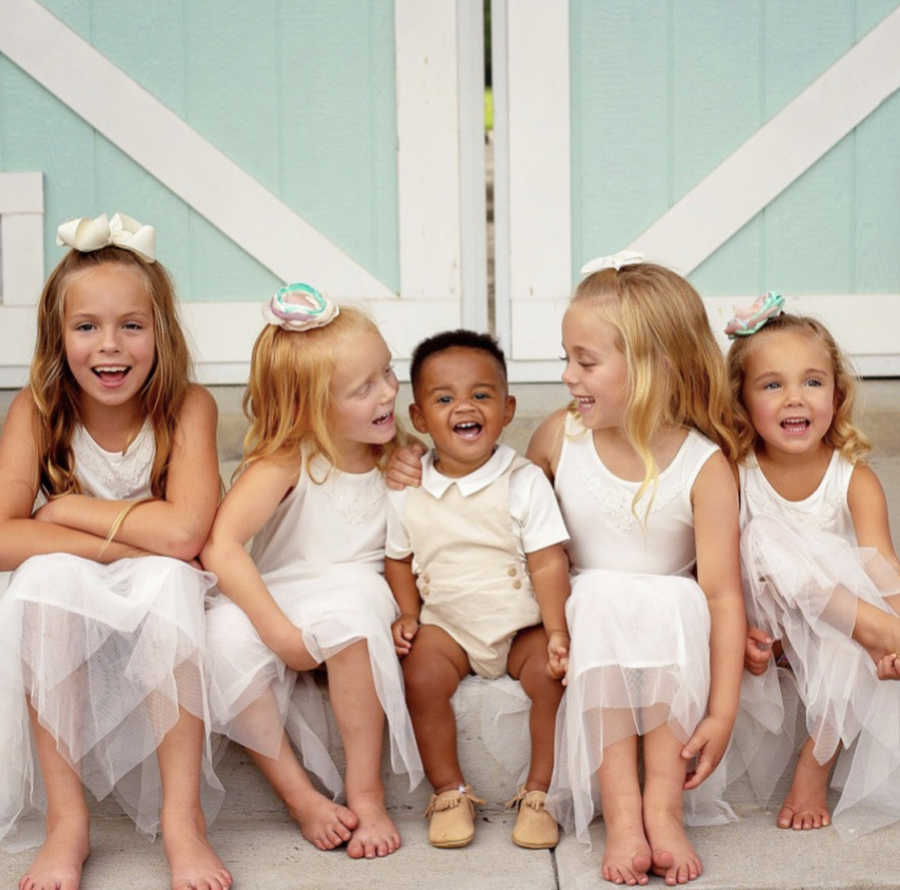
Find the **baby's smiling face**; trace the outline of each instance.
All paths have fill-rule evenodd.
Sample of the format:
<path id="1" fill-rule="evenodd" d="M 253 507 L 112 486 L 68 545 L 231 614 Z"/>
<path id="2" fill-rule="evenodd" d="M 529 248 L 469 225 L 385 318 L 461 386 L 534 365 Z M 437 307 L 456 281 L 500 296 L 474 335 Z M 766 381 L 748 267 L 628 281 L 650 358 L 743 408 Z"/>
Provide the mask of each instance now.
<path id="1" fill-rule="evenodd" d="M 470 347 L 454 346 L 431 355 L 424 361 L 415 388 L 415 401 L 410 407 L 410 416 L 416 431 L 431 435 L 437 454 L 437 468 L 444 475 L 458 477 L 471 473 L 489 460 L 504 427 L 511 421 L 515 411 L 515 399 L 509 395 L 505 375 L 498 361 L 486 351 Z"/>

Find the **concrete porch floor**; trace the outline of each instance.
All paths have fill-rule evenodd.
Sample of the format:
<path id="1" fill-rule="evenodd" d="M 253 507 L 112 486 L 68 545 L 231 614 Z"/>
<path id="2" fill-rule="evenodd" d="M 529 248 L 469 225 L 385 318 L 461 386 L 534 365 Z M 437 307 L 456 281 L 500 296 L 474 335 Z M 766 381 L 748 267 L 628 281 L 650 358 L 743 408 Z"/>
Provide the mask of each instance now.
<path id="1" fill-rule="evenodd" d="M 379 861 L 351 861 L 342 850 L 322 854 L 305 842 L 244 753 L 232 747 L 218 771 L 229 793 L 222 812 L 210 832 L 211 840 L 236 879 L 235 887 L 267 890 L 284 887 L 353 890 L 426 887 L 430 890 L 578 890 L 606 886 L 599 873 L 604 831 L 601 821 L 593 826 L 593 852 L 588 852 L 571 836 L 564 837 L 555 851 L 524 851 L 510 843 L 513 816 L 499 808 L 495 801 L 514 793 L 498 793 L 481 813 L 475 842 L 461 850 L 435 850 L 428 845 L 422 812 L 425 790 L 407 797 L 389 785 L 392 812 L 404 840 L 398 853 Z M 720 890 L 751 890 L 900 888 L 900 824 L 848 843 L 831 828 L 807 833 L 780 831 L 774 825 L 774 814 L 742 801 L 735 805 L 741 820 L 725 826 L 691 829 L 691 837 L 705 865 L 705 874 L 690 887 Z M 82 883 L 83 890 L 148 890 L 168 887 L 167 869 L 160 841 L 152 842 L 137 834 L 113 801 L 94 805 L 93 852 L 86 866 Z M 886 490 L 896 532 L 900 524 L 900 381 L 866 381 L 859 423 L 876 444 L 872 463 Z M 567 400 L 562 386 L 515 386 L 520 413 L 507 435 L 509 443 L 522 450 L 538 421 Z M 239 454 L 244 423 L 239 414 L 240 390 L 223 388 L 216 391 L 221 406 L 220 437 L 223 477 L 227 480 Z M 0 853 L 0 886 L 12 888 L 34 854 L 26 851 L 14 854 Z M 475 729 L 465 734 L 463 754 L 480 750 Z M 408 394 L 402 393 L 397 415 L 404 416 Z M 660 878 L 650 878 L 650 886 L 664 886 Z"/>

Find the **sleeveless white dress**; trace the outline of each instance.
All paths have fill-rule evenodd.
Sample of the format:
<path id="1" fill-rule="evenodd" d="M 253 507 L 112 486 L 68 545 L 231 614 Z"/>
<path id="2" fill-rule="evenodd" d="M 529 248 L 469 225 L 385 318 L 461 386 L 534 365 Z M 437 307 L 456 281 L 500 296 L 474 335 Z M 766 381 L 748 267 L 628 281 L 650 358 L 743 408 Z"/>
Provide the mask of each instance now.
<path id="1" fill-rule="evenodd" d="M 62 553 L 30 557 L 14 573 L 0 603 L 0 764 L 0 835 L 8 848 L 22 848 L 42 840 L 27 814 L 46 805 L 39 769 L 33 750 L 26 694 L 67 760 L 75 767 L 87 789 L 99 800 L 113 792 L 138 829 L 152 835 L 158 830 L 161 787 L 155 750 L 178 719 L 180 705 L 209 724 L 202 653 L 205 595 L 215 578 L 179 560 L 160 556 L 123 559 L 108 565 Z M 147 422 L 124 454 L 104 451 L 80 425 L 74 429 L 73 446 L 77 476 L 85 494 L 104 499 L 140 499 L 150 496 L 149 479 L 156 448 L 152 428 Z M 204 750 L 204 806 L 208 820 L 216 815 L 224 793 L 213 771 L 208 735 Z"/>
<path id="2" fill-rule="evenodd" d="M 398 614 L 395 601 L 383 574 L 387 497 L 383 477 L 377 468 L 362 474 L 341 473 L 317 455 L 308 467 L 305 458 L 298 482 L 253 540 L 251 554 L 266 586 L 290 620 L 302 630 L 306 647 L 319 662 L 324 662 L 355 641 L 366 640 L 377 695 L 387 718 L 392 770 L 409 776 L 410 791 L 423 779 L 424 773 L 406 705 L 402 674 L 393 644 L 390 625 Z M 311 672 L 296 672 L 288 668 L 262 641 L 245 612 L 220 592 L 212 599 L 207 614 L 207 645 L 214 730 L 270 758 L 278 754 L 284 729 L 299 751 L 305 765 L 336 798 L 343 791 L 342 779 L 328 751 L 329 731 L 322 695 Z"/>
<path id="3" fill-rule="evenodd" d="M 706 598 L 692 574 L 696 558 L 691 493 L 696 476 L 718 447 L 694 430 L 690 431 L 671 463 L 660 473 L 651 511 L 644 524 L 645 499 L 632 512 L 632 499 L 640 485 L 614 476 L 598 458 L 591 432 L 569 414 L 554 484 L 571 538 L 572 591 L 566 607 L 571 640 L 567 689 L 556 719 L 556 763 L 549 793 L 551 810 L 561 824 L 587 842 L 590 820 L 601 810 L 595 773 L 602 762 L 604 748 L 630 735 L 642 735 L 665 723 L 685 743 L 706 713 L 709 685 L 709 646 L 710 618 Z M 714 774 L 699 788 L 684 795 L 687 824 L 709 824 L 734 818 L 730 808 L 719 799 L 725 782 Z"/>
<path id="4" fill-rule="evenodd" d="M 779 671 L 773 663 L 760 678 L 744 673 L 740 716 L 736 726 L 732 757 L 739 756 L 760 801 L 767 802 L 796 748 L 808 734 L 814 741 L 814 756 L 823 764 L 843 745 L 831 784 L 843 791 L 832 820 L 841 833 L 865 833 L 900 819 L 900 685 L 878 680 L 872 657 L 851 638 L 859 598 L 893 615 L 884 597 L 900 593 L 900 577 L 873 548 L 859 548 L 846 498 L 854 467 L 835 450 L 817 490 L 801 501 L 788 501 L 775 491 L 752 455 L 740 469 L 742 537 L 741 550 L 748 621 L 781 641 L 791 672 Z M 798 706 L 801 723 L 805 715 L 805 731 L 796 729 Z"/>

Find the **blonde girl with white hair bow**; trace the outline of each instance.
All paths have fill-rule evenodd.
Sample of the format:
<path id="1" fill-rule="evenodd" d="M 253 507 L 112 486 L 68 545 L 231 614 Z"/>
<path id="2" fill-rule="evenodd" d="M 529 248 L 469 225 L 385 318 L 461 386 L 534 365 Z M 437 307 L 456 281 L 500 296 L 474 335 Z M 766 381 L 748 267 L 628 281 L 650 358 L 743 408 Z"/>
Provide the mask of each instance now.
<path id="1" fill-rule="evenodd" d="M 0 605 L 0 762 L 0 838 L 21 848 L 32 842 L 25 818 L 31 810 L 45 809 L 46 838 L 19 885 L 20 890 L 76 890 L 89 848 L 89 816 L 83 788 L 99 799 L 113 792 L 140 830 L 152 835 L 161 827 L 174 890 L 200 887 L 227 890 L 233 880 L 206 839 L 206 819 L 214 816 L 224 794 L 211 766 L 203 656 L 204 596 L 214 579 L 195 563 L 211 526 L 219 495 L 215 404 L 207 391 L 189 382 L 189 353 L 177 318 L 172 280 L 155 258 L 154 229 L 120 214 L 67 222 L 58 228 L 59 241 L 71 248 L 50 275 L 39 301 L 37 338 L 28 386 L 13 399 L 0 440 L 0 569 L 15 572 Z M 206 814 L 201 807 L 201 786 L 205 786 Z"/>

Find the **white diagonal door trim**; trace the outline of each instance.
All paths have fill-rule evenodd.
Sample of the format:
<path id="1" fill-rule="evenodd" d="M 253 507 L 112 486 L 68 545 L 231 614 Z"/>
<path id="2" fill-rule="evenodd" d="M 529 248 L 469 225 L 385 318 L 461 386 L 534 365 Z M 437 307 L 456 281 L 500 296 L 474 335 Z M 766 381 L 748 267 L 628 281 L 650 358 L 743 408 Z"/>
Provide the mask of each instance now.
<path id="1" fill-rule="evenodd" d="M 688 275 L 900 87 L 900 7 L 880 23 L 637 238 L 628 247 Z"/>
<path id="2" fill-rule="evenodd" d="M 311 281 L 329 281 L 329 291 L 335 298 L 389 298 L 397 295 L 277 198 L 164 105 L 34 0 L 2 0 L 0 7 L 0 50 L 20 67 L 261 263 L 285 281 L 295 279 L 300 268 Z"/>

